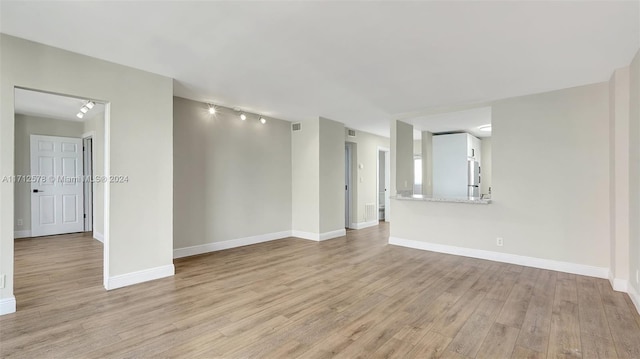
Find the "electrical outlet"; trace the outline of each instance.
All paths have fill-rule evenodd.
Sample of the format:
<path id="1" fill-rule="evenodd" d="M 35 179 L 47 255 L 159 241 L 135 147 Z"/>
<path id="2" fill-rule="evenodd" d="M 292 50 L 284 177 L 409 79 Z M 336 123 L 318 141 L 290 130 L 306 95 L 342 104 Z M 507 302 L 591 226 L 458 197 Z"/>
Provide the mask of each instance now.
<path id="1" fill-rule="evenodd" d="M 501 237 L 497 237 L 496 241 L 496 245 L 499 246 L 503 246 L 503 238 Z"/>
<path id="2" fill-rule="evenodd" d="M 3 274 L 1 275 L 0 276 L 0 289 L 5 288 L 5 280 L 6 276 L 7 275 Z"/>
<path id="3" fill-rule="evenodd" d="M 21 219 L 17 219 L 17 225 L 19 226 L 23 226 L 23 220 Z"/>

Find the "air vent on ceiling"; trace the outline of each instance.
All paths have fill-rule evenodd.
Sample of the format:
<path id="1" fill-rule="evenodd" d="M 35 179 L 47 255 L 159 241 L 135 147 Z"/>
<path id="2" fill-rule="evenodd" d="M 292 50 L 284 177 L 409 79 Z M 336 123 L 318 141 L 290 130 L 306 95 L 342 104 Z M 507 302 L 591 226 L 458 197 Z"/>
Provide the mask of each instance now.
<path id="1" fill-rule="evenodd" d="M 349 137 L 356 137 L 356 131 L 352 129 L 347 129 L 347 133 Z"/>
<path id="2" fill-rule="evenodd" d="M 292 131 L 300 131 L 301 129 L 301 124 L 299 123 L 293 123 L 292 126 Z"/>

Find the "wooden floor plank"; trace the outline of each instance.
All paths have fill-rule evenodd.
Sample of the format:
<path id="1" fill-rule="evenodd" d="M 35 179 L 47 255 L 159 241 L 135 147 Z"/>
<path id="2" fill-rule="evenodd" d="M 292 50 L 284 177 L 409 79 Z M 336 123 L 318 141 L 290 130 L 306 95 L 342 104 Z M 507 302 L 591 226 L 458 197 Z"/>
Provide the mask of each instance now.
<path id="1" fill-rule="evenodd" d="M 606 280 L 387 245 L 389 225 L 384 223 L 376 227 L 347 232 L 347 236 L 320 243 L 290 238 L 175 260 L 176 276 L 111 291 L 102 288 L 102 245 L 88 233 L 15 240 L 15 288 L 18 312 L 0 317 L 0 358 L 141 358 L 166 357 L 213 358 L 526 358 L 640 358 L 640 318 L 627 295 L 613 291 Z"/>
<path id="2" fill-rule="evenodd" d="M 496 322 L 491 328 L 487 336 L 479 350 L 475 358 L 485 358 L 489 359 L 502 358 L 509 358 L 511 355 L 517 339 L 519 331 L 512 327 Z"/>

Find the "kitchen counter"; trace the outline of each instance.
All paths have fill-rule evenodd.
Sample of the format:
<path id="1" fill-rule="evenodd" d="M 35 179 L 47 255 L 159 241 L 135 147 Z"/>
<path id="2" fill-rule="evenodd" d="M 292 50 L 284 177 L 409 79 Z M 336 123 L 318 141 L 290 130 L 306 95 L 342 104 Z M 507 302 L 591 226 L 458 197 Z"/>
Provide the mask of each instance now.
<path id="1" fill-rule="evenodd" d="M 446 198 L 430 197 L 422 195 L 414 195 L 410 196 L 395 196 L 390 198 L 398 200 L 418 201 L 435 202 L 459 203 L 476 204 L 480 204 L 485 205 L 491 203 L 491 199 L 481 199 L 478 197 L 456 198 Z"/>

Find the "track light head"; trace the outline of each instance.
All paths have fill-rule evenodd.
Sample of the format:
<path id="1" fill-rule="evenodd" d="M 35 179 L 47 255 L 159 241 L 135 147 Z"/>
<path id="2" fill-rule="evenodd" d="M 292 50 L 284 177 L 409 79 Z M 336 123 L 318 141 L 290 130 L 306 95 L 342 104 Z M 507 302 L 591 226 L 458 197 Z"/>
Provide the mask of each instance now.
<path id="1" fill-rule="evenodd" d="M 210 114 L 215 114 L 216 112 L 215 106 L 213 104 L 209 104 L 209 108 L 208 110 Z"/>
<path id="2" fill-rule="evenodd" d="M 243 113 L 240 114 L 240 119 L 243 121 L 245 121 L 247 117 L 245 117 L 247 116 Z"/>
<path id="3" fill-rule="evenodd" d="M 259 120 L 262 124 L 265 124 L 266 123 L 266 119 L 265 118 L 261 116 Z"/>

